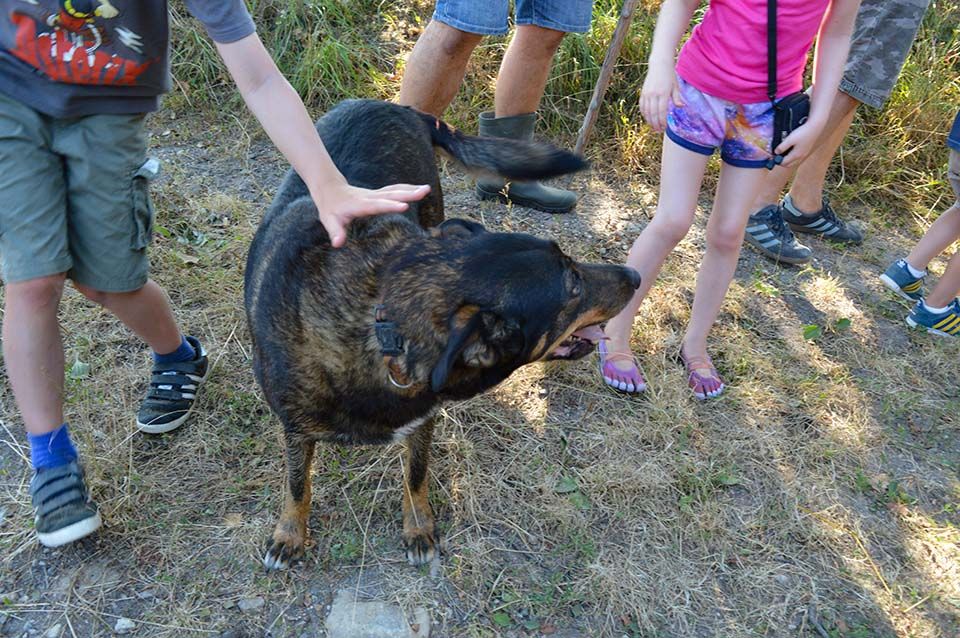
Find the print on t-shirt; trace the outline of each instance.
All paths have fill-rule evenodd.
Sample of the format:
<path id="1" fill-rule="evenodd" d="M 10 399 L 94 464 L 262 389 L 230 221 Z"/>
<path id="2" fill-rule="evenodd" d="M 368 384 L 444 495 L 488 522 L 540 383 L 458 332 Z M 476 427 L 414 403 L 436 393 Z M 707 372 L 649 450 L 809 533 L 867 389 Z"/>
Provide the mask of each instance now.
<path id="1" fill-rule="evenodd" d="M 74 84 L 109 85 L 132 85 L 145 70 L 156 62 L 158 58 L 144 58 L 142 37 L 122 24 L 124 16 L 122 2 L 132 2 L 136 0 L 61 0 L 57 11 L 40 6 L 36 0 L 22 0 L 23 6 L 8 14 L 16 29 L 15 46 L 10 49 L 10 53 L 42 72 L 51 80 Z"/>

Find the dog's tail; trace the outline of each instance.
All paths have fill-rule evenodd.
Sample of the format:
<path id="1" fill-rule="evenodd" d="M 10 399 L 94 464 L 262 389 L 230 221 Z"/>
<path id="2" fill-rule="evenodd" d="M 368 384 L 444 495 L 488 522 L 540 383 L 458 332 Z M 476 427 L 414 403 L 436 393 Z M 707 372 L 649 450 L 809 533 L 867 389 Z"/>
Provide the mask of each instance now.
<path id="1" fill-rule="evenodd" d="M 581 157 L 547 143 L 503 138 L 470 136 L 457 130 L 432 115 L 415 111 L 427 125 L 431 132 L 432 143 L 472 172 L 491 173 L 508 179 L 523 180 L 547 179 L 585 169 L 589 164 Z"/>

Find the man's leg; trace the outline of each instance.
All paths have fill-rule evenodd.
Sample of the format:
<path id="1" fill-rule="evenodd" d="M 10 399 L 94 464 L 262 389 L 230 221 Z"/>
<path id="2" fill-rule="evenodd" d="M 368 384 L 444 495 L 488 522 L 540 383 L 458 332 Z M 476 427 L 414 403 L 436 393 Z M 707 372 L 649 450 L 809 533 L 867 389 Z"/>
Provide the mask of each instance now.
<path id="1" fill-rule="evenodd" d="M 799 165 L 788 195 L 784 198 L 781 210 L 782 217 L 794 231 L 821 235 L 834 241 L 858 245 L 863 239 L 862 232 L 840 220 L 824 197 L 824 187 L 827 173 L 833 158 L 848 131 L 860 101 L 839 90 L 833 100 L 827 127 L 814 151 Z"/>
<path id="2" fill-rule="evenodd" d="M 495 112 L 482 113 L 480 117 L 480 135 L 485 136 L 502 137 L 516 139 L 532 139 L 537 119 L 536 113 L 546 85 L 554 56 L 566 32 L 531 24 L 520 24 L 507 50 L 498 75 L 495 97 Z M 508 183 L 501 179 L 478 179 L 476 192 L 480 199 L 508 202 L 552 213 L 565 213 L 573 209 L 577 201 L 577 195 L 570 191 L 547 186 L 535 181 L 528 182 L 518 181 Z"/>
<path id="3" fill-rule="evenodd" d="M 766 256 L 777 260 L 784 252 L 797 256 L 795 263 L 804 263 L 810 259 L 810 251 L 795 240 L 789 228 L 773 217 L 780 214 L 795 230 L 823 234 L 837 240 L 857 242 L 863 235 L 840 221 L 828 206 L 823 205 L 823 182 L 829 163 L 842 140 L 856 107 L 861 103 L 876 108 L 881 108 L 895 85 L 930 0 L 863 0 L 859 10 L 848 59 L 838 95 L 840 101 L 835 100 L 826 130 L 830 132 L 823 148 L 809 157 L 801 166 L 782 208 L 775 206 L 781 191 L 791 176 L 788 171 L 777 169 L 768 177 L 753 206 L 754 213 L 748 222 L 746 240 Z"/>
<path id="4" fill-rule="evenodd" d="M 495 98 L 495 114 L 497 118 L 533 113 L 538 109 L 548 78 L 554 56 L 565 34 L 564 32 L 535 25 L 519 25 L 503 59 L 497 79 Z"/>
<path id="5" fill-rule="evenodd" d="M 428 25 L 417 41 L 408 59 L 400 88 L 399 103 L 440 117 L 460 88 L 471 53 L 482 38 L 481 35 L 465 32 L 434 19 Z"/>
<path id="6" fill-rule="evenodd" d="M 841 91 L 837 91 L 825 129 L 819 143 L 811 154 L 798 166 L 789 191 L 790 196 L 797 208 L 812 215 L 819 211 L 822 204 L 825 180 L 831 163 L 850 127 L 860 102 Z"/>
<path id="7" fill-rule="evenodd" d="M 795 203 L 804 210 L 819 210 L 825 177 L 833 157 L 843 140 L 851 124 L 857 108 L 860 103 L 841 91 L 837 91 L 822 137 L 815 149 L 798 167 L 788 168 L 777 166 L 765 175 L 759 191 L 752 204 L 752 210 L 758 211 L 767 206 L 777 204 L 786 185 L 793 179 L 790 191 Z"/>
<path id="8" fill-rule="evenodd" d="M 762 254 L 778 261 L 799 264 L 808 262 L 812 255 L 810 249 L 796 241 L 790 228 L 783 222 L 779 202 L 784 186 L 793 179 L 789 198 L 794 204 L 816 202 L 801 210 L 810 210 L 812 215 L 820 214 L 823 186 L 832 158 L 847 133 L 859 102 L 841 91 L 837 91 L 821 140 L 813 152 L 798 167 L 792 168 L 777 167 L 766 173 L 751 207 L 753 212 L 748 222 L 745 235 L 746 242 L 757 248 Z"/>

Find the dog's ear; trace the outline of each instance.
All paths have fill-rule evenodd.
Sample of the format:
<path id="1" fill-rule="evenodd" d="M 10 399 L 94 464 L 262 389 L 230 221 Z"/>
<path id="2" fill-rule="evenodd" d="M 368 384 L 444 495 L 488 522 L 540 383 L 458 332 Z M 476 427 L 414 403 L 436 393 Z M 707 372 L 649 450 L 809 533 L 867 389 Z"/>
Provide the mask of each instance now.
<path id="1" fill-rule="evenodd" d="M 431 386 L 434 392 L 442 390 L 451 371 L 460 359 L 464 365 L 475 368 L 490 368 L 496 365 L 505 354 L 520 352 L 524 348 L 525 339 L 519 324 L 511 319 L 506 319 L 493 312 L 481 310 L 476 306 L 468 305 L 460 308 L 450 319 L 451 331 L 447 345 L 431 374 Z"/>
<path id="2" fill-rule="evenodd" d="M 451 218 L 443 222 L 430 230 L 431 235 L 439 239 L 457 238 L 468 239 L 476 235 L 488 232 L 482 224 L 468 220 L 459 218 Z"/>
<path id="3" fill-rule="evenodd" d="M 480 329 L 482 322 L 480 309 L 476 306 L 468 305 L 462 307 L 449 318 L 450 334 L 445 348 L 431 373 L 431 389 L 435 392 L 441 391 L 445 385 L 448 377 L 458 358 L 463 352 L 471 338 Z"/>

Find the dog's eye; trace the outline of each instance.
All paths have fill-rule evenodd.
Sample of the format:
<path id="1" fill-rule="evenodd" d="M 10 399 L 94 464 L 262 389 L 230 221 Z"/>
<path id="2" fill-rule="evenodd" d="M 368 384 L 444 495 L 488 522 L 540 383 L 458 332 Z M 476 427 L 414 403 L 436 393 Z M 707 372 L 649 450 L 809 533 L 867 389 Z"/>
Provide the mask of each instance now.
<path id="1" fill-rule="evenodd" d="M 575 270 L 569 270 L 570 275 L 568 279 L 569 283 L 569 289 L 570 295 L 575 297 L 580 295 L 582 290 L 582 284 L 580 274 Z"/>

